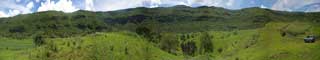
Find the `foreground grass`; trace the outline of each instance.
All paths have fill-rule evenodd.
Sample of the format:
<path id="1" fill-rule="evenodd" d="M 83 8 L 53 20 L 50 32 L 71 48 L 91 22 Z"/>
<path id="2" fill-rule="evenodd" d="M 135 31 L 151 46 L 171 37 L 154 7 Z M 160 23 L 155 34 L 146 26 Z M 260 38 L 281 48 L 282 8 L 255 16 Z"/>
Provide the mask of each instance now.
<path id="1" fill-rule="evenodd" d="M 255 60 L 319 60 L 320 52 L 317 50 L 320 50 L 319 42 L 313 43 L 304 43 L 303 38 L 307 35 L 314 34 L 318 32 L 319 27 L 315 26 L 312 26 L 312 24 L 303 22 L 270 22 L 263 28 L 244 30 L 222 31 L 210 31 L 209 34 L 213 36 L 212 39 L 214 49 L 214 53 L 197 54 L 193 56 L 184 55 L 181 50 L 181 48 L 176 51 L 176 54 L 169 53 L 157 47 L 152 43 L 149 42 L 144 38 L 134 33 L 128 32 L 117 32 L 101 33 L 97 33 L 82 37 L 58 38 L 50 39 L 46 39 L 46 44 L 35 48 L 31 40 L 19 40 L 3 38 L 0 43 L 0 60 L 65 60 L 183 60 L 187 59 L 194 60 Z M 283 37 L 280 30 L 285 28 L 290 33 L 304 33 L 295 35 L 289 34 Z M 197 37 L 191 40 L 193 40 L 199 45 Z"/>
<path id="2" fill-rule="evenodd" d="M 306 35 L 310 35 L 308 33 L 295 36 L 291 36 L 289 35 L 285 36 L 281 36 L 281 32 L 279 30 L 285 26 L 289 24 L 293 24 L 292 25 L 288 27 L 296 27 L 294 28 L 289 28 L 289 30 L 297 30 L 301 29 L 302 30 L 307 30 L 310 28 L 304 28 L 311 24 L 301 25 L 294 23 L 273 22 L 268 24 L 263 28 L 258 29 L 254 30 L 246 30 L 231 32 L 217 32 L 213 34 L 217 37 L 214 38 L 217 40 L 213 40 L 215 43 L 215 47 L 218 53 L 213 54 L 216 56 L 215 59 L 222 60 L 319 60 L 320 57 L 317 57 L 320 55 L 319 48 L 319 42 L 313 43 L 304 43 L 303 39 Z M 222 51 L 218 51 L 220 49 Z M 295 26 L 298 25 L 299 27 Z"/>
<path id="3" fill-rule="evenodd" d="M 29 55 L 29 50 L 35 47 L 34 46 L 34 45 L 32 40 L 30 39 L 19 40 L 15 39 L 3 38 L 4 37 L 0 38 L 0 60 L 28 60 L 29 58 L 28 53 Z"/>
<path id="4" fill-rule="evenodd" d="M 47 44 L 38 48 L 33 50 L 32 54 L 30 54 L 34 57 L 31 59 L 40 60 L 46 60 L 50 59 L 57 60 L 109 60 L 176 60 L 180 58 L 182 58 L 170 54 L 161 50 L 161 49 L 155 47 L 142 38 L 139 38 L 139 36 L 134 34 L 126 33 L 98 33 L 96 34 L 84 37 L 64 38 L 60 38 L 47 40 Z"/>

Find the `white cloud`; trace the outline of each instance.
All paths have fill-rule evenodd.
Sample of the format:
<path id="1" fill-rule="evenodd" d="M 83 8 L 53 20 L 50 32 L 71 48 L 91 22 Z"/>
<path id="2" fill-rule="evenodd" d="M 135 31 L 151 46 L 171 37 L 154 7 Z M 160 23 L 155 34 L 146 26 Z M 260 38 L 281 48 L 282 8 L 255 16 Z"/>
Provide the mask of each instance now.
<path id="1" fill-rule="evenodd" d="M 21 0 L 16 0 L 16 2 L 21 2 Z"/>
<path id="2" fill-rule="evenodd" d="M 22 13 L 18 10 L 9 10 L 8 16 L 9 15 L 10 16 L 14 16 Z"/>
<path id="3" fill-rule="evenodd" d="M 31 13 L 31 9 L 27 7 L 23 4 L 18 4 L 15 2 L 21 2 L 21 0 L 3 0 L 0 2 L 1 6 L 0 4 L 0 10 L 2 10 L 0 14 L 1 14 L 0 17 L 8 17 L 13 16 L 18 14 L 22 14 Z M 9 11 L 6 11 L 7 10 Z"/>
<path id="4" fill-rule="evenodd" d="M 142 2 L 145 0 L 95 0 L 94 3 L 95 3 L 95 7 L 96 11 L 110 11 L 123 9 L 132 8 L 143 6 Z"/>
<path id="5" fill-rule="evenodd" d="M 290 11 L 295 10 L 301 8 L 306 5 L 316 3 L 320 3 L 320 0 L 278 0 L 271 8 L 271 9 L 276 10 L 286 11 Z"/>
<path id="6" fill-rule="evenodd" d="M 320 0 L 276 0 L 276 2 L 272 6 L 265 4 L 264 6 L 260 3 L 264 1 L 248 0 L 71 0 L 45 0 L 47 1 L 39 0 L 1 0 L 0 4 L 0 16 L 13 16 L 18 14 L 22 14 L 31 13 L 33 8 L 38 9 L 36 12 L 40 11 L 44 11 L 53 10 L 67 12 L 72 12 L 76 11 L 80 9 L 92 11 L 111 11 L 124 9 L 140 7 L 147 7 L 151 8 L 158 7 L 167 7 L 177 5 L 184 5 L 196 7 L 199 6 L 209 6 L 222 7 L 230 9 L 237 9 L 244 8 L 243 6 L 249 5 L 252 4 L 258 4 L 253 6 L 257 7 L 266 8 L 270 8 L 274 10 L 293 11 L 299 10 L 301 8 L 311 4 L 318 3 L 319 3 L 320 6 Z M 320 10 L 319 6 L 311 6 L 311 8 L 307 8 L 303 11 L 308 11 L 306 12 L 312 11 L 312 12 L 316 11 L 320 11 Z M 39 5 L 40 3 L 40 8 L 34 7 L 38 5 Z M 260 4 L 262 5 L 257 5 Z"/>
<path id="7" fill-rule="evenodd" d="M 0 12 L 0 18 L 4 17 L 8 17 L 9 15 L 8 16 L 5 12 L 1 11 Z"/>
<path id="8" fill-rule="evenodd" d="M 94 10 L 93 0 L 85 0 L 85 10 Z"/>
<path id="9" fill-rule="evenodd" d="M 57 2 L 56 3 L 50 0 L 46 0 L 48 1 L 41 3 L 41 5 L 38 9 L 38 11 L 44 11 L 53 10 L 67 12 L 73 12 L 78 10 L 80 10 L 72 5 L 72 1 L 70 0 L 61 0 Z"/>
<path id="10" fill-rule="evenodd" d="M 225 4 L 228 6 L 233 6 L 234 2 L 234 0 L 230 0 Z"/>
<path id="11" fill-rule="evenodd" d="M 147 1 L 144 1 L 142 2 L 144 6 L 152 8 L 156 7 L 160 7 L 158 6 L 162 3 L 161 0 L 151 0 Z"/>
<path id="12" fill-rule="evenodd" d="M 36 3 L 40 2 L 40 0 L 35 0 Z"/>
<path id="13" fill-rule="evenodd" d="M 306 12 L 319 12 L 320 10 L 320 3 L 316 3 L 315 5 L 307 6 L 308 8 L 307 7 Z"/>
<path id="14" fill-rule="evenodd" d="M 94 11 L 110 11 L 124 9 L 139 7 L 149 7 L 154 8 L 152 7 L 157 7 L 165 5 L 167 6 L 167 5 L 171 6 L 178 5 L 184 5 L 191 6 L 196 5 L 213 6 L 222 7 L 231 8 L 235 8 L 232 6 L 238 6 L 234 3 L 240 2 L 237 0 L 94 0 L 94 7 L 96 10 Z"/>
<path id="15" fill-rule="evenodd" d="M 269 8 L 263 5 L 261 5 L 260 8 Z"/>
<path id="16" fill-rule="evenodd" d="M 26 6 L 28 9 L 32 9 L 34 7 L 34 3 L 33 2 L 29 2 Z"/>
<path id="17" fill-rule="evenodd" d="M 2 11 L 0 11 L 0 18 L 4 17 L 8 17 L 15 16 L 22 13 L 20 10 L 16 10 L 12 9 L 7 12 L 9 13 L 6 13 Z"/>
<path id="18" fill-rule="evenodd" d="M 31 9 L 29 9 L 23 5 L 19 4 L 17 4 L 13 1 L 7 0 L 3 1 L 2 2 L 1 0 L 0 5 L 1 3 L 0 8 L 5 9 L 12 9 L 21 11 L 23 14 L 30 13 L 31 13 Z"/>

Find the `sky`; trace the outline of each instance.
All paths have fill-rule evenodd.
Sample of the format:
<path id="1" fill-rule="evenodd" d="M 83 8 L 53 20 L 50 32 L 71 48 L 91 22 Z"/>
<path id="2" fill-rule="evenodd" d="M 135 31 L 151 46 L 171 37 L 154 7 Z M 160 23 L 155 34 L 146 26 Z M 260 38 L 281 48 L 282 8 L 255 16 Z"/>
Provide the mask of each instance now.
<path id="1" fill-rule="evenodd" d="M 311 12 L 320 12 L 320 0 L 0 0 L 0 17 L 9 17 L 21 14 L 26 14 L 44 11 L 54 10 L 57 11 L 62 11 L 66 13 L 70 13 L 79 10 L 100 11 L 112 11 L 131 8 L 142 7 L 154 8 L 157 7 L 169 7 L 177 5 L 184 5 L 193 7 L 204 6 L 209 6 L 222 7 L 228 9 L 235 9 L 233 10 L 253 7 L 257 7 L 270 9 L 274 10 L 285 11 L 290 11 Z"/>

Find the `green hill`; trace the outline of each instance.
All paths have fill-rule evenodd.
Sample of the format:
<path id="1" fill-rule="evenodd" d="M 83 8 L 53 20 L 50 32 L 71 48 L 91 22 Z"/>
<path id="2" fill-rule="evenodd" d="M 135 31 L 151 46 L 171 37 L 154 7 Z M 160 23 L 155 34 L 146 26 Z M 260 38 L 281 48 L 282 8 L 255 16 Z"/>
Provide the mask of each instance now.
<path id="1" fill-rule="evenodd" d="M 195 8 L 184 6 L 175 6 L 172 7 L 146 8 L 142 7 L 123 10 L 104 12 L 93 12 L 80 10 L 72 13 L 66 13 L 55 11 L 38 12 L 38 13 L 20 15 L 12 17 L 0 19 L 0 46 L 0 60 L 319 60 L 320 52 L 317 50 L 320 50 L 319 42 L 311 43 L 305 43 L 303 39 L 309 35 L 313 35 L 316 37 L 320 37 L 320 13 L 316 12 L 312 13 L 275 11 L 267 9 L 256 8 L 256 7 L 237 10 L 230 10 L 217 7 L 208 7 L 204 6 Z"/>

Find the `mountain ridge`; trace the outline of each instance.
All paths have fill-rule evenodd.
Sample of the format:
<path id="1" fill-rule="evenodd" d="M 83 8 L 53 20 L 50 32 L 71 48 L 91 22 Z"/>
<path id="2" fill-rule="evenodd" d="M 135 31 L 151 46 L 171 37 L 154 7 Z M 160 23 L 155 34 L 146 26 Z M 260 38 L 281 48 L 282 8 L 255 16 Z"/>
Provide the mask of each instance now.
<path id="1" fill-rule="evenodd" d="M 212 7 L 204 6 L 195 8 L 181 5 L 163 8 L 149 8 L 141 7 L 129 9 L 115 11 L 101 12 L 93 12 L 89 11 L 81 10 L 71 13 L 66 13 L 59 11 L 50 11 L 21 15 L 16 16 L 7 18 L 1 18 L 0 31 L 6 35 L 11 36 L 11 34 L 16 35 L 16 34 L 26 36 L 23 34 L 19 34 L 22 28 L 22 33 L 26 33 L 26 35 L 31 36 L 35 33 L 43 34 L 43 32 L 48 35 L 52 35 L 59 34 L 59 35 L 67 33 L 68 29 L 73 29 L 77 31 L 76 34 L 86 32 L 105 31 L 105 29 L 109 31 L 113 31 L 115 29 L 121 29 L 128 24 L 132 23 L 135 26 L 139 26 L 142 24 L 150 24 L 145 22 L 156 20 L 154 21 L 161 26 L 164 26 L 168 24 L 175 26 L 180 23 L 189 24 L 197 24 L 194 22 L 202 22 L 200 23 L 211 22 L 204 24 L 197 25 L 194 27 L 189 27 L 177 26 L 181 32 L 194 31 L 202 31 L 205 26 L 206 29 L 213 30 L 248 29 L 250 28 L 244 26 L 251 26 L 254 28 L 263 27 L 267 23 L 271 21 L 318 21 L 317 17 L 320 17 L 319 13 L 288 12 L 275 11 L 268 9 L 262 9 L 257 7 L 249 8 L 238 10 L 230 10 L 222 8 L 216 7 Z M 159 28 L 163 31 L 170 32 L 178 32 L 176 31 L 171 31 L 171 28 L 166 28 L 162 27 L 164 28 Z M 58 29 L 62 31 L 62 33 L 57 33 L 53 32 L 51 33 L 47 33 L 49 31 L 55 31 L 51 29 Z M 124 30 L 134 31 L 133 27 L 129 29 L 125 28 Z M 121 26 L 122 28 L 117 28 Z"/>
<path id="2" fill-rule="evenodd" d="M 227 9 L 222 7 L 208 6 L 204 6 L 192 7 L 184 5 L 174 5 L 176 6 L 166 7 L 153 7 L 155 8 L 141 7 L 131 8 L 119 10 L 114 10 L 117 11 L 122 11 L 136 9 L 142 8 L 151 9 L 167 8 L 207 8 L 220 9 L 224 10 L 239 11 L 244 10 L 257 9 L 270 11 L 279 12 L 295 13 L 320 13 L 318 12 L 308 12 L 294 11 L 282 11 L 274 10 L 266 8 L 254 7 L 250 7 L 239 9 Z M 53 12 L 56 10 L 50 10 L 48 11 L 44 11 L 32 13 L 24 14 L 19 14 L 22 15 L 35 14 L 39 13 L 48 12 Z M 74 11 L 76 12 L 80 11 L 95 12 L 114 12 L 112 11 L 95 11 L 81 10 L 77 10 L 79 11 Z M 60 11 L 55 11 L 57 12 L 61 12 L 66 13 L 66 12 Z M 67 12 L 68 13 L 75 13 L 73 12 Z M 8 17 L 1 17 L 4 18 L 10 18 Z M 15 16 L 10 16 L 13 17 Z M 16 16 L 18 16 L 17 14 Z"/>

